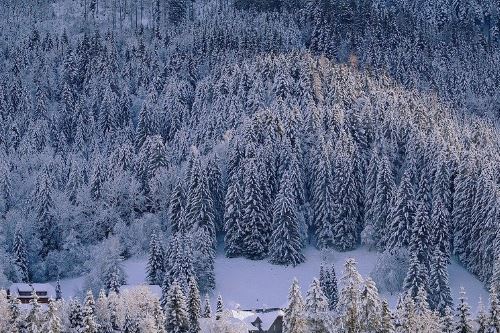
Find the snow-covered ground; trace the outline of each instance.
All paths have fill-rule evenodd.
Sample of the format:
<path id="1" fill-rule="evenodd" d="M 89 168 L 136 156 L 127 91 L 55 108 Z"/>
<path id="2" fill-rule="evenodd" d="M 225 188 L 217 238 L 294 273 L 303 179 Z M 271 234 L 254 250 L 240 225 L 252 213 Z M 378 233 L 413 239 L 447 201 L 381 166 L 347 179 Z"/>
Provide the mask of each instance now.
<path id="1" fill-rule="evenodd" d="M 318 276 L 321 262 L 334 263 L 336 268 L 337 277 L 340 277 L 345 259 L 353 257 L 358 263 L 358 270 L 364 277 L 368 276 L 375 266 L 379 253 L 371 252 L 364 248 L 342 253 L 333 251 L 329 253 L 324 253 L 310 247 L 305 250 L 306 262 L 296 267 L 288 267 L 273 265 L 265 261 L 253 261 L 241 258 L 228 259 L 221 254 L 217 257 L 215 270 L 217 287 L 212 296 L 214 302 L 218 294 L 222 295 L 226 307 L 248 309 L 285 306 L 289 287 L 293 278 L 298 278 L 304 295 L 313 278 Z M 461 286 L 465 287 L 471 308 L 475 310 L 480 297 L 486 302 L 488 298 L 488 294 L 481 282 L 454 261 L 449 267 L 450 285 L 453 298 L 457 300 Z M 129 259 L 124 264 L 127 275 L 127 285 L 146 284 L 146 259 Z M 83 286 L 84 277 L 60 281 L 64 298 L 75 296 Z M 382 297 L 387 299 L 393 308 L 397 302 L 397 295 L 382 294 Z"/>

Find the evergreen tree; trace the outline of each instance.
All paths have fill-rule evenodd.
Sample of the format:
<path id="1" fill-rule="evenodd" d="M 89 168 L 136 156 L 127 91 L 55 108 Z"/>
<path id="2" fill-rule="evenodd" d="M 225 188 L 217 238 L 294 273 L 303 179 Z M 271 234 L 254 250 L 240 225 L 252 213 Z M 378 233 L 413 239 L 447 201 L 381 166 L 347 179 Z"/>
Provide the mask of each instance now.
<path id="1" fill-rule="evenodd" d="M 95 314 L 95 303 L 93 295 L 90 289 L 87 293 L 83 309 L 83 333 L 98 333 L 98 325 L 96 321 Z"/>
<path id="2" fill-rule="evenodd" d="M 20 229 L 19 227 L 16 227 L 14 238 L 14 243 L 13 247 L 14 253 L 14 262 L 21 282 L 25 283 L 29 283 L 29 274 L 28 269 L 27 254 L 26 245 Z"/>
<path id="3" fill-rule="evenodd" d="M 377 332 L 381 330 L 382 324 L 382 305 L 379 296 L 378 291 L 375 285 L 374 281 L 369 278 L 365 281 L 364 289 L 361 294 L 361 299 L 360 320 L 363 332 Z"/>
<path id="4" fill-rule="evenodd" d="M 211 318 L 211 310 L 210 299 L 208 294 L 206 294 L 204 302 L 203 312 L 202 317 L 205 318 Z"/>
<path id="5" fill-rule="evenodd" d="M 493 285 L 491 288 L 490 295 L 490 299 L 489 320 L 489 328 L 490 332 L 500 332 L 500 308 L 497 291 L 495 286 Z"/>
<path id="6" fill-rule="evenodd" d="M 197 284 L 195 279 L 192 275 L 189 280 L 188 304 L 189 320 L 189 333 L 199 333 L 201 329 L 200 328 L 199 319 L 201 315 L 200 310 L 201 312 L 201 304 L 200 295 Z"/>
<path id="7" fill-rule="evenodd" d="M 283 333 L 306 333 L 305 308 L 301 293 L 299 284 L 297 279 L 294 279 L 291 286 L 288 297 L 288 304 L 285 310 L 283 321 Z"/>
<path id="8" fill-rule="evenodd" d="M 488 326 L 489 326 L 487 313 L 486 312 L 481 298 L 480 297 L 478 308 L 476 321 L 477 323 L 477 333 L 488 333 Z"/>
<path id="9" fill-rule="evenodd" d="M 410 245 L 411 234 L 415 217 L 415 197 L 412 179 L 412 171 L 408 168 L 404 173 L 399 185 L 391 207 L 388 224 L 389 226 L 387 248 L 392 251 L 402 247 L 406 247 Z"/>
<path id="10" fill-rule="evenodd" d="M 73 333 L 79 333 L 83 330 L 84 326 L 83 317 L 83 313 L 82 308 L 80 302 L 76 299 L 71 299 L 69 305 L 69 324 L 70 332 Z"/>
<path id="11" fill-rule="evenodd" d="M 470 308 L 467 302 L 466 294 L 464 289 L 462 286 L 460 293 L 459 301 L 457 307 L 455 330 L 456 333 L 472 333 L 473 331 L 470 316 Z"/>
<path id="12" fill-rule="evenodd" d="M 395 186 L 391 162 L 385 155 L 380 161 L 380 165 L 378 166 L 378 170 L 375 193 L 373 205 L 373 216 L 375 220 L 375 224 L 373 226 L 374 231 L 373 238 L 378 248 L 382 249 L 384 246 L 385 239 L 384 235 L 387 229 L 389 210 Z"/>
<path id="13" fill-rule="evenodd" d="M 183 229 L 186 227 L 182 225 L 184 210 L 184 192 L 183 187 L 181 182 L 179 181 L 174 188 L 171 195 L 169 207 L 169 214 L 170 230 L 173 235 L 180 231 L 183 232 L 188 231 Z"/>
<path id="14" fill-rule="evenodd" d="M 333 185 L 333 181 L 330 160 L 329 146 L 325 144 L 321 151 L 321 156 L 318 160 L 314 168 L 312 195 L 313 217 L 313 224 L 315 228 L 315 232 L 317 245 L 320 249 L 332 247 L 333 245 L 333 231 L 334 211 L 333 203 L 335 202 Z"/>
<path id="15" fill-rule="evenodd" d="M 442 315 L 444 315 L 445 309 L 452 306 L 451 290 L 449 286 L 446 255 L 441 252 L 441 251 L 438 245 L 434 251 L 431 263 L 431 267 L 429 279 L 429 301 L 431 309 L 438 311 Z"/>
<path id="16" fill-rule="evenodd" d="M 42 246 L 41 255 L 46 256 L 50 251 L 58 249 L 60 234 L 58 222 L 54 213 L 53 188 L 53 181 L 48 167 L 44 167 L 37 179 L 35 191 L 33 197 L 33 201 L 37 222 L 40 240 L 42 241 Z"/>
<path id="17" fill-rule="evenodd" d="M 164 274 L 164 252 L 161 244 L 156 233 L 152 233 L 150 243 L 149 250 L 149 254 L 147 268 L 147 274 L 148 282 L 153 285 L 160 285 L 162 281 Z"/>
<path id="18" fill-rule="evenodd" d="M 63 327 L 58 311 L 57 305 L 55 301 L 54 300 L 50 300 L 46 317 L 47 317 L 44 327 L 44 332 L 51 333 L 62 333 L 63 331 Z"/>
<path id="19" fill-rule="evenodd" d="M 216 315 L 215 319 L 218 320 L 220 320 L 222 317 L 224 310 L 224 306 L 223 302 L 222 297 L 220 294 L 217 299 L 216 310 Z"/>
<path id="20" fill-rule="evenodd" d="M 255 260 L 263 259 L 267 255 L 268 249 L 268 236 L 271 229 L 269 225 L 265 210 L 265 199 L 261 183 L 259 177 L 259 170 L 256 162 L 254 158 L 248 158 L 244 165 L 245 170 L 244 179 L 244 191 L 242 201 L 242 209 L 243 213 L 242 220 L 242 231 L 243 233 L 241 245 L 247 258 Z"/>
<path id="21" fill-rule="evenodd" d="M 140 327 L 138 322 L 136 318 L 131 317 L 129 313 L 127 312 L 125 316 L 124 324 L 122 329 L 123 333 L 140 333 Z"/>
<path id="22" fill-rule="evenodd" d="M 294 193 L 291 180 L 287 171 L 282 177 L 280 190 L 275 200 L 273 212 L 273 233 L 271 238 L 270 251 L 270 262 L 276 264 L 282 264 L 295 266 L 305 261 L 305 258 L 301 251 L 302 249 L 302 242 L 297 213 L 296 203 L 296 199 L 293 197 Z"/>
<path id="23" fill-rule="evenodd" d="M 395 327 L 393 321 L 392 315 L 387 301 L 383 299 L 381 306 L 381 320 L 380 333 L 395 333 Z"/>
<path id="24" fill-rule="evenodd" d="M 189 316 L 187 308 L 186 300 L 183 292 L 178 282 L 175 279 L 170 286 L 166 302 L 165 319 L 165 325 L 167 332 L 178 333 L 187 333 L 189 330 Z"/>
<path id="25" fill-rule="evenodd" d="M 29 303 L 30 307 L 29 311 L 26 317 L 26 322 L 27 332 L 32 333 L 43 333 L 43 315 L 41 310 L 41 306 L 39 303 L 39 298 L 37 294 L 33 288 L 32 290 L 31 296 L 32 298 Z"/>
<path id="26" fill-rule="evenodd" d="M 62 298 L 62 293 L 60 281 L 59 276 L 56 282 L 56 286 L 55 290 L 56 294 L 56 301 L 61 300 Z"/>
<path id="27" fill-rule="evenodd" d="M 242 198 L 240 176 L 240 172 L 235 172 L 231 178 L 229 187 L 228 187 L 225 198 L 224 221 L 224 227 L 225 235 L 224 240 L 226 256 L 230 258 L 242 254 L 243 250 L 242 247 L 243 227 L 242 229 L 241 219 L 243 215 L 242 206 Z"/>
<path id="28" fill-rule="evenodd" d="M 351 258 L 346 261 L 344 268 L 344 272 L 341 281 L 342 288 L 340 292 L 339 301 L 337 307 L 341 322 L 346 332 L 351 333 L 359 332 L 362 324 L 360 321 L 361 301 L 361 285 L 363 281 L 360 274 L 358 272 L 356 266 L 356 261 Z"/>
<path id="29" fill-rule="evenodd" d="M 449 220 L 448 212 L 444 204 L 440 198 L 434 201 L 432 209 L 431 223 L 433 227 L 434 232 L 432 241 L 433 245 L 438 247 L 439 251 L 444 257 L 447 262 L 449 261 L 450 253 L 450 234 L 448 222 Z"/>
<path id="30" fill-rule="evenodd" d="M 307 331 L 317 333 L 326 331 L 329 324 L 327 318 L 327 312 L 329 308 L 328 300 L 323 292 L 318 279 L 313 279 L 306 296 L 305 304 Z"/>

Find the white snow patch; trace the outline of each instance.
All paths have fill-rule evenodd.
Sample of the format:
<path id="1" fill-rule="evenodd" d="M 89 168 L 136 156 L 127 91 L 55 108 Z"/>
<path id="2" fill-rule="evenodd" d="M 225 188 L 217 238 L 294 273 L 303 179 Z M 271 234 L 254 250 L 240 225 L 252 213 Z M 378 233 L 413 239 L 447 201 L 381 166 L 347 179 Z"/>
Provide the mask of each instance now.
<path id="1" fill-rule="evenodd" d="M 212 295 L 212 302 L 214 307 L 218 294 L 222 296 L 226 309 L 252 309 L 282 307 L 286 305 L 289 288 L 294 277 L 298 278 L 304 297 L 313 278 L 319 276 L 319 267 L 322 262 L 335 265 L 338 280 L 340 279 L 345 261 L 349 258 L 355 258 L 358 264 L 358 269 L 363 277 L 367 277 L 375 266 L 379 253 L 369 251 L 364 247 L 348 252 L 340 252 L 332 251 L 327 254 L 309 246 L 304 251 L 306 262 L 296 267 L 290 267 L 273 265 L 264 260 L 254 261 L 242 258 L 225 258 L 221 252 L 216 259 L 215 271 L 217 288 Z M 465 287 L 471 308 L 475 309 L 480 297 L 486 304 L 488 299 L 488 293 L 481 282 L 454 260 L 449 267 L 449 279 L 453 299 L 458 299 L 460 288 Z M 128 285 L 140 285 L 146 283 L 146 259 L 134 258 L 124 262 Z M 61 280 L 62 293 L 64 298 L 74 297 L 84 286 L 84 277 Z M 383 293 L 382 297 L 388 300 L 390 306 L 394 308 L 397 303 L 398 295 Z"/>

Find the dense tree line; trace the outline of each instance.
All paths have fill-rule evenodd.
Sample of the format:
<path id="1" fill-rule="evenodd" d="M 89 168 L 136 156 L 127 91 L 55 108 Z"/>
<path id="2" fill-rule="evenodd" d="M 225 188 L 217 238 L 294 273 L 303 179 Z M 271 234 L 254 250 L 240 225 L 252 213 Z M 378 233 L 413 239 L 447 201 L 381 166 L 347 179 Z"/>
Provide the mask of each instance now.
<path id="1" fill-rule="evenodd" d="M 380 298 L 375 282 L 369 278 L 364 279 L 357 271 L 355 259 L 347 259 L 338 286 L 334 268 L 321 267 L 320 278 L 312 281 L 304 300 L 297 279 L 292 282 L 283 318 L 283 333 L 319 332 L 324 333 L 342 332 L 359 333 L 458 332 L 477 333 L 500 332 L 499 304 L 496 289 L 492 288 L 487 310 L 481 300 L 478 306 L 477 316 L 473 317 L 463 287 L 456 308 L 447 307 L 443 313 L 431 310 L 427 301 L 425 289 L 420 289 L 414 299 L 409 293 L 401 295 L 396 309 L 391 310 L 386 300 Z M 191 278 L 184 286 L 175 279 L 171 284 L 163 303 L 146 286 L 140 286 L 117 293 L 101 290 L 96 300 L 91 291 L 87 292 L 82 303 L 77 298 L 52 300 L 44 307 L 37 303 L 38 297 L 33 291 L 33 299 L 28 307 L 21 307 L 20 302 L 16 297 L 7 298 L 5 291 L 0 291 L 0 330 L 7 332 L 43 332 L 52 333 L 73 332 L 96 333 L 100 332 L 149 333 L 184 333 L 217 332 L 248 333 L 248 327 L 234 318 L 232 312 L 226 310 L 221 296 L 217 297 L 216 310 L 213 316 L 208 296 L 202 309 L 200 295 L 195 278 Z"/>

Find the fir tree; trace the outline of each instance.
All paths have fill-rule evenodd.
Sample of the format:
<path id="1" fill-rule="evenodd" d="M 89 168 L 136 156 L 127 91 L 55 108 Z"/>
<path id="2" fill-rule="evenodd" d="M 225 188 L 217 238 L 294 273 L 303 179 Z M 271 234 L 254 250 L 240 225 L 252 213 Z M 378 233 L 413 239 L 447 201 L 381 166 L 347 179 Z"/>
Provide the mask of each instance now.
<path id="1" fill-rule="evenodd" d="M 466 294 L 464 289 L 462 286 L 460 293 L 459 301 L 457 307 L 455 330 L 454 332 L 459 333 L 472 333 L 473 331 L 470 316 L 470 308 L 467 302 Z"/>
<path id="2" fill-rule="evenodd" d="M 305 302 L 305 306 L 307 329 L 308 332 L 314 332 L 316 333 L 323 332 L 328 328 L 327 312 L 329 309 L 328 299 L 323 292 L 318 279 L 313 279 L 306 296 Z"/>
<path id="3" fill-rule="evenodd" d="M 122 333 L 140 333 L 140 327 L 138 322 L 136 318 L 132 318 L 128 312 L 127 312 L 125 316 L 125 318 L 122 331 L 124 332 Z"/>
<path id="4" fill-rule="evenodd" d="M 487 313 L 486 312 L 481 298 L 480 297 L 478 308 L 476 321 L 477 323 L 477 333 L 488 333 L 488 326 L 489 326 Z"/>
<path id="5" fill-rule="evenodd" d="M 222 317 L 224 310 L 224 305 L 221 294 L 217 298 L 216 311 L 216 315 L 215 319 L 218 320 L 220 320 Z"/>
<path id="6" fill-rule="evenodd" d="M 441 252 L 441 251 L 438 245 L 434 251 L 432 260 L 431 261 L 431 269 L 429 279 L 429 301 L 431 309 L 438 311 L 442 316 L 447 308 L 452 306 L 452 301 L 448 278 L 447 263 L 446 255 Z"/>
<path id="7" fill-rule="evenodd" d="M 200 333 L 200 328 L 199 319 L 201 315 L 200 313 L 201 309 L 201 305 L 200 294 L 198 288 L 197 283 L 194 277 L 190 277 L 189 282 L 188 302 L 189 322 L 189 333 Z"/>
<path id="8" fill-rule="evenodd" d="M 241 248 L 242 244 L 243 231 L 241 223 L 242 211 L 242 198 L 240 178 L 240 172 L 235 172 L 231 178 L 229 187 L 228 187 L 225 198 L 224 221 L 224 229 L 225 233 L 224 242 L 226 256 L 230 258 L 242 254 L 243 249 Z"/>
<path id="9" fill-rule="evenodd" d="M 360 320 L 362 327 L 362 331 L 371 332 L 377 332 L 381 330 L 382 322 L 382 305 L 379 296 L 378 291 L 375 285 L 374 281 L 369 278 L 365 281 L 364 289 L 361 294 L 361 299 Z"/>
<path id="10" fill-rule="evenodd" d="M 15 257 L 14 260 L 21 282 L 25 283 L 29 283 L 29 276 L 27 258 L 27 254 L 26 245 L 20 229 L 21 228 L 17 227 L 15 232 L 14 239 L 14 244 L 13 248 Z"/>
<path id="11" fill-rule="evenodd" d="M 171 195 L 169 207 L 169 214 L 170 230 L 172 234 L 174 234 L 180 231 L 183 232 L 187 232 L 181 222 L 183 221 L 184 205 L 184 192 L 183 187 L 181 182 L 179 181 L 174 188 Z"/>
<path id="12" fill-rule="evenodd" d="M 166 302 L 165 319 L 165 325 L 167 332 L 178 333 L 187 333 L 189 330 L 189 316 L 187 308 L 186 300 L 183 292 L 180 286 L 175 279 L 170 286 Z"/>
<path id="13" fill-rule="evenodd" d="M 56 301 L 61 300 L 62 298 L 62 293 L 60 281 L 59 276 L 56 282 L 56 286 L 55 290 L 56 294 Z"/>
<path id="14" fill-rule="evenodd" d="M 381 306 L 381 318 L 380 333 L 395 333 L 395 327 L 393 321 L 392 315 L 387 301 L 383 299 Z"/>
<path id="15" fill-rule="evenodd" d="M 39 298 L 37 294 L 33 288 L 32 290 L 31 296 L 32 298 L 29 303 L 30 305 L 30 309 L 26 317 L 26 321 L 27 331 L 30 333 L 43 333 L 43 315 L 41 311 L 41 306 L 39 303 Z"/>
<path id="16" fill-rule="evenodd" d="M 268 237 L 270 228 L 265 211 L 265 199 L 260 180 L 258 176 L 259 172 L 255 158 L 248 158 L 244 166 L 245 170 L 244 181 L 244 191 L 242 201 L 242 209 L 243 213 L 242 220 L 242 231 L 243 233 L 241 246 L 244 250 L 244 255 L 250 259 L 257 260 L 262 259 L 268 254 Z"/>
<path id="17" fill-rule="evenodd" d="M 360 274 L 358 273 L 355 260 L 351 258 L 347 260 L 344 266 L 344 272 L 341 281 L 342 288 L 340 292 L 339 301 L 337 306 L 337 310 L 340 316 L 340 319 L 346 332 L 351 333 L 359 332 L 361 328 L 360 316 L 361 298 L 361 285 L 363 281 Z"/>
<path id="18" fill-rule="evenodd" d="M 98 333 L 98 325 L 96 321 L 95 314 L 95 303 L 93 295 L 90 289 L 87 293 L 83 309 L 83 333 Z"/>
<path id="19" fill-rule="evenodd" d="M 83 313 L 82 308 L 80 302 L 76 299 L 71 299 L 69 305 L 69 324 L 70 332 L 73 333 L 80 333 L 83 329 L 84 325 L 83 318 Z"/>
<path id="20" fill-rule="evenodd" d="M 211 318 L 211 310 L 210 299 L 208 294 L 206 294 L 205 297 L 203 311 L 202 317 L 205 318 Z"/>
<path id="21" fill-rule="evenodd" d="M 54 300 L 50 300 L 46 317 L 47 317 L 44 327 L 44 332 L 51 333 L 62 333 L 63 331 L 63 327 L 58 311 L 57 305 L 55 301 Z"/>
<path id="22" fill-rule="evenodd" d="M 271 263 L 278 264 L 282 264 L 295 266 L 305 261 L 305 258 L 301 251 L 302 249 L 302 242 L 296 208 L 296 199 L 293 197 L 294 193 L 288 171 L 282 177 L 280 190 L 275 200 L 273 212 L 273 233 L 271 238 L 270 251 Z"/>
<path id="23" fill-rule="evenodd" d="M 395 185 L 394 184 L 393 172 L 391 163 L 385 155 L 380 161 L 380 165 L 378 167 L 378 172 L 373 207 L 373 215 L 376 223 L 373 226 L 374 230 L 373 239 L 378 241 L 375 242 L 378 248 L 383 249 L 385 240 L 384 234 L 387 229 L 388 221 L 389 209 L 392 198 Z"/>
<path id="24" fill-rule="evenodd" d="M 147 274 L 148 282 L 153 285 L 160 285 L 162 281 L 164 273 L 164 252 L 160 242 L 159 242 L 157 234 L 153 233 L 151 237 L 149 249 L 149 254 L 147 268 Z"/>
<path id="25" fill-rule="evenodd" d="M 390 211 L 388 224 L 389 226 L 387 248 L 392 251 L 402 247 L 407 247 L 410 243 L 411 236 L 415 215 L 415 197 L 412 179 L 412 174 L 411 170 L 406 170 L 399 185 L 395 196 L 393 199 L 393 204 Z"/>
<path id="26" fill-rule="evenodd" d="M 305 306 L 302 297 L 299 284 L 297 279 L 294 279 L 290 288 L 288 299 L 288 304 L 285 310 L 283 321 L 283 333 L 306 333 Z"/>

